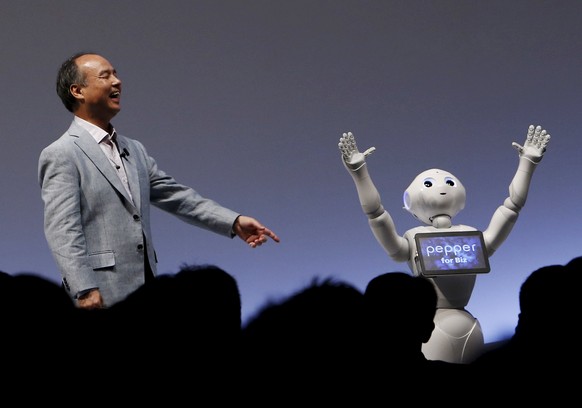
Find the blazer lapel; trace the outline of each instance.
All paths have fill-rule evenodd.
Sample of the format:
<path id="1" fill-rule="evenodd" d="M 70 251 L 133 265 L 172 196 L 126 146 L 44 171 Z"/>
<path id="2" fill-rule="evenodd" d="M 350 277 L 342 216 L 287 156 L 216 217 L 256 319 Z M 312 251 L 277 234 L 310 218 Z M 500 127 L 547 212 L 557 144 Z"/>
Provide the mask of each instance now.
<path id="1" fill-rule="evenodd" d="M 127 200 L 130 204 L 132 202 L 119 177 L 108 159 L 98 144 L 89 133 L 73 122 L 68 131 L 71 136 L 76 138 L 75 143 L 84 153 L 95 166 L 111 184 L 114 188 L 120 192 Z M 128 176 L 130 187 L 132 181 Z"/>
<path id="2" fill-rule="evenodd" d="M 128 144 L 126 138 L 118 134 L 117 137 L 117 141 L 120 152 L 124 154 L 122 160 L 124 164 L 126 173 L 128 180 L 129 186 L 132 193 L 133 201 L 137 209 L 140 209 L 141 204 L 140 199 L 141 199 L 138 173 L 136 163 L 137 163 L 136 156 L 136 152 L 134 152 L 134 156 L 131 155 L 131 152 Z"/>

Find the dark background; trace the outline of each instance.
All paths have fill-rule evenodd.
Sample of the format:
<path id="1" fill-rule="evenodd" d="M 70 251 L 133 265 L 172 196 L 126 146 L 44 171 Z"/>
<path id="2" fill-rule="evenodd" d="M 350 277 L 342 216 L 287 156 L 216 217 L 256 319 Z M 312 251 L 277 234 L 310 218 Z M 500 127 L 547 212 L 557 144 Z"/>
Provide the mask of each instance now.
<path id="1" fill-rule="evenodd" d="M 433 166 L 449 170 L 461 180 L 467 191 L 467 205 L 452 221 L 485 230 L 495 209 L 504 202 L 519 160 L 511 142 L 523 144 L 529 124 L 540 124 L 553 135 L 546 155 L 536 171 L 527 202 L 511 235 L 490 260 L 492 271 L 478 279 L 468 310 L 481 320 L 486 341 L 495 341 L 513 333 L 518 313 L 518 290 L 525 277 L 540 266 L 565 262 L 581 254 L 581 178 L 580 141 L 582 89 L 582 1 L 467 0 L 403 1 L 263 1 L 259 0 L 159 1 L 14 0 L 1 2 L 0 15 L 2 93 L 0 127 L 1 140 L 0 269 L 8 273 L 33 272 L 58 282 L 60 278 L 43 235 L 43 208 L 36 174 L 39 151 L 66 131 L 72 118 L 55 94 L 55 78 L 60 63 L 78 50 L 92 50 L 105 56 L 116 67 L 123 82 L 122 110 L 113 123 L 119 132 L 142 141 L 163 170 L 207 196 L 242 213 L 255 216 L 281 236 L 281 242 L 252 250 L 242 243 L 197 229 L 155 209 L 153 229 L 161 273 L 176 273 L 182 263 L 213 263 L 233 274 L 240 284 L 245 320 L 268 299 L 286 295 L 310 282 L 313 277 L 337 277 L 364 289 L 369 280 L 382 272 L 408 270 L 406 264 L 394 263 L 374 239 L 360 207 L 353 182 L 341 163 L 337 142 L 343 131 L 353 131 L 362 150 L 374 145 L 377 150 L 368 160 L 370 171 L 401 234 L 419 224 L 402 207 L 402 193 L 417 174 Z"/>

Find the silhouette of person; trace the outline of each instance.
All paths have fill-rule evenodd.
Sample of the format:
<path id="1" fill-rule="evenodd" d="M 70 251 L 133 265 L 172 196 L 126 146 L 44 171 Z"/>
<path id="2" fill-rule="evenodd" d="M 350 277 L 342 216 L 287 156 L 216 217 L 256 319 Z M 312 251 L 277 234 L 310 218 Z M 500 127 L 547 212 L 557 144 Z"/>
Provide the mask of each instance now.
<path id="1" fill-rule="evenodd" d="M 67 356 L 77 356 L 74 347 L 64 347 L 70 340 L 70 333 L 78 333 L 77 309 L 72 301 L 59 285 L 33 272 L 21 272 L 14 275 L 2 274 L 0 281 L 0 307 L 2 315 L 2 340 L 4 353 L 8 353 L 3 361 L 3 368 L 8 376 L 5 391 L 12 391 L 11 382 L 18 385 L 34 383 L 36 391 L 41 393 L 59 385 L 54 374 L 55 367 L 68 362 Z M 68 383 L 70 379 L 67 370 L 59 375 L 59 379 Z M 65 349 L 72 354 L 62 354 Z"/>
<path id="2" fill-rule="evenodd" d="M 434 318 L 437 308 L 437 294 L 433 284 L 422 276 L 413 276 L 402 271 L 384 273 L 375 277 L 368 282 L 364 292 L 366 324 L 365 357 L 370 389 L 382 393 L 382 385 L 389 381 L 395 388 L 395 392 L 405 393 L 414 392 L 422 387 L 426 391 L 435 390 L 448 383 L 455 383 L 459 386 L 465 381 L 464 374 L 467 370 L 467 365 L 439 360 L 430 360 L 423 354 L 422 347 L 430 338 L 435 325 Z M 413 382 L 411 378 L 419 379 Z"/>
<path id="3" fill-rule="evenodd" d="M 335 397 L 346 396 L 350 390 L 359 391 L 357 386 L 362 373 L 361 368 L 363 293 L 348 282 L 330 278 L 315 278 L 307 285 L 278 301 L 270 300 L 243 326 L 244 362 L 253 367 L 258 374 L 250 380 L 257 381 L 269 390 L 277 390 L 298 399 L 310 397 L 325 397 L 326 402 Z M 341 389 L 341 393 L 334 395 L 332 390 L 337 388 Z"/>
<path id="4" fill-rule="evenodd" d="M 521 285 L 519 293 L 519 304 L 520 310 L 515 331 L 512 337 L 497 347 L 487 351 L 472 363 L 477 379 L 488 382 L 497 389 L 521 401 L 538 401 L 542 397 L 562 398 L 572 396 L 574 381 L 570 371 L 580 367 L 580 359 L 576 342 L 577 336 L 572 336 L 573 324 L 581 317 L 582 307 L 579 302 L 580 290 L 580 258 L 574 258 L 567 265 L 554 264 L 541 267 L 532 272 Z M 527 390 L 520 386 L 527 385 Z M 489 375 L 494 372 L 494 376 Z"/>
<path id="5" fill-rule="evenodd" d="M 157 384 L 163 389 L 171 388 L 176 391 L 196 392 L 200 395 L 218 384 L 229 389 L 240 381 L 241 301 L 237 282 L 233 276 L 215 265 L 184 264 L 175 275 L 159 275 L 150 283 L 143 285 L 124 299 L 109 308 L 95 311 L 106 313 L 104 332 L 121 339 L 128 344 L 146 343 L 140 352 L 130 352 L 125 348 L 111 347 L 111 343 L 103 342 L 104 350 L 114 361 L 125 361 L 129 370 L 124 374 L 132 373 L 134 377 L 147 382 L 152 377 L 163 371 L 164 376 L 158 378 Z M 225 398 L 232 398 L 231 394 L 212 395 L 214 403 Z M 193 376 L 179 376 L 185 370 L 192 372 L 196 378 L 196 384 L 192 384 Z"/>
<path id="6" fill-rule="evenodd" d="M 429 281 L 419 276 L 415 277 L 403 272 L 389 272 L 377 276 L 368 282 L 364 294 L 366 309 L 366 316 L 368 323 L 369 342 L 377 348 L 373 351 L 384 350 L 384 357 L 393 363 L 403 363 L 407 365 L 427 361 L 421 350 L 422 345 L 428 341 L 435 326 L 433 321 L 436 310 L 437 300 L 436 291 Z"/>

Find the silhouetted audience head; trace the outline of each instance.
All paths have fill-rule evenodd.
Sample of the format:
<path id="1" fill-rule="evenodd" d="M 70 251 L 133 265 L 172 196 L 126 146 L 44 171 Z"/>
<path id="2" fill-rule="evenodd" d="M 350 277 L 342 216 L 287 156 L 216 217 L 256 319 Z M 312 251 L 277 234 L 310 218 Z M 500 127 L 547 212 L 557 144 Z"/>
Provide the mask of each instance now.
<path id="1" fill-rule="evenodd" d="M 571 369 L 579 368 L 581 362 L 578 349 L 576 330 L 576 323 L 581 316 L 582 308 L 579 300 L 580 292 L 580 264 L 582 258 L 575 258 L 565 265 L 555 264 L 541 267 L 532 272 L 522 283 L 519 293 L 519 304 L 520 310 L 514 335 L 500 346 L 486 352 L 472 364 L 477 372 L 476 380 L 493 380 L 497 389 L 505 391 L 522 402 L 528 401 L 537 402 L 543 397 L 562 398 L 573 393 Z M 517 384 L 527 385 L 526 390 Z M 493 377 L 489 375 L 493 372 L 497 374 Z"/>
<path id="2" fill-rule="evenodd" d="M 328 346 L 332 347 L 342 339 L 353 336 L 354 330 L 360 324 L 362 303 L 363 299 L 360 291 L 348 283 L 328 278 L 320 280 L 316 277 L 310 284 L 278 302 L 270 301 L 260 309 L 258 313 L 246 324 L 244 329 L 246 335 L 256 337 L 256 341 L 291 343 L 296 347 L 310 347 L 311 342 L 318 341 L 336 340 Z"/>
<path id="3" fill-rule="evenodd" d="M 148 327 L 147 330 L 165 338 L 169 335 L 183 335 L 201 340 L 213 337 L 219 339 L 224 335 L 239 335 L 241 328 L 241 300 L 237 283 L 233 276 L 215 265 L 182 265 L 178 273 L 171 275 L 160 275 L 128 296 L 119 306 L 115 305 L 110 308 L 121 317 L 127 316 L 134 322 Z"/>
<path id="4" fill-rule="evenodd" d="M 536 347 L 537 353 L 540 357 L 545 354 L 541 352 L 555 342 L 555 336 L 571 323 L 567 321 L 573 306 L 574 294 L 571 290 L 573 281 L 570 276 L 568 269 L 562 265 L 550 265 L 539 268 L 529 275 L 520 287 L 519 298 L 520 311 L 514 337 L 518 340 L 523 342 L 521 347 Z"/>
<path id="5" fill-rule="evenodd" d="M 215 265 L 183 265 L 180 270 L 174 277 L 175 284 L 177 288 L 174 298 L 177 307 L 188 308 L 196 312 L 197 319 L 194 323 L 200 327 L 205 328 L 207 336 L 239 336 L 241 329 L 241 298 L 237 282 L 233 276 Z"/>
<path id="6" fill-rule="evenodd" d="M 190 390 L 210 396 L 218 386 L 226 387 L 223 394 L 216 396 L 215 402 L 236 402 L 239 396 L 249 402 L 268 402 L 272 392 L 292 393 L 297 400 L 313 396 L 335 403 L 351 392 L 351 397 L 364 393 L 363 398 L 379 398 L 388 392 L 393 396 L 412 398 L 417 402 L 431 402 L 446 387 L 454 386 L 457 397 L 465 397 L 482 384 L 506 395 L 512 401 L 535 401 L 542 395 L 572 395 L 572 376 L 563 370 L 564 364 L 575 370 L 579 367 L 576 327 L 582 308 L 580 301 L 582 257 L 576 257 L 564 265 L 555 264 L 538 268 L 525 279 L 519 290 L 519 315 L 514 335 L 500 346 L 487 351 L 472 364 L 455 364 L 425 359 L 421 345 L 428 341 L 433 331 L 437 302 L 436 290 L 428 279 L 403 272 L 384 273 L 370 280 L 363 293 L 350 283 L 330 278 L 315 278 L 307 285 L 277 301 L 269 300 L 242 327 L 240 291 L 234 277 L 215 265 L 183 264 L 176 275 L 161 275 L 109 309 L 97 310 L 80 310 L 60 286 L 33 273 L 8 274 L 0 271 L 0 302 L 4 331 L 2 342 L 5 348 L 18 354 L 18 364 L 6 366 L 15 378 L 39 379 L 61 361 L 74 367 L 88 363 L 84 356 L 88 353 L 95 376 L 115 376 L 119 379 L 137 374 L 136 379 L 146 381 L 163 371 L 159 393 L 177 385 L 178 392 Z M 63 345 L 70 341 L 70 332 L 78 337 L 63 355 Z M 197 371 L 190 376 L 177 375 L 182 370 Z M 519 381 L 525 381 L 529 389 L 520 388 Z M 329 395 L 330 386 L 340 392 Z M 204 378 L 193 385 L 191 378 Z M 251 370 L 252 375 L 243 375 L 245 369 Z"/>
<path id="7" fill-rule="evenodd" d="M 106 311 L 109 334 L 132 346 L 128 349 L 115 347 L 111 355 L 115 361 L 125 361 L 132 373 L 147 381 L 154 375 L 165 386 L 174 385 L 176 390 L 195 390 L 200 393 L 207 386 L 215 381 L 227 386 L 237 379 L 240 371 L 241 301 L 237 282 L 233 276 L 215 265 L 185 265 L 175 275 L 161 275 L 142 286 Z M 176 373 L 192 372 L 184 378 Z M 195 377 L 197 382 L 196 387 L 192 382 Z M 164 373 L 164 377 L 158 377 L 160 372 Z"/>
<path id="8" fill-rule="evenodd" d="M 3 360 L 3 369 L 7 374 L 5 391 L 12 391 L 10 380 L 18 385 L 29 384 L 35 388 L 29 397 L 33 398 L 47 388 L 56 387 L 55 368 L 64 363 L 63 352 L 71 341 L 71 333 L 77 333 L 77 308 L 60 286 L 49 280 L 31 272 L 22 272 L 15 275 L 2 274 L 0 278 L 0 303 L 2 318 L 2 343 L 5 356 Z M 60 380 L 68 382 L 69 378 L 66 372 L 59 375 Z M 69 345 L 66 349 L 73 355 L 77 355 Z"/>
<path id="9" fill-rule="evenodd" d="M 22 272 L 8 278 L 5 274 L 2 279 L 2 302 L 3 310 L 8 311 L 9 316 L 13 317 L 12 324 L 19 328 L 18 335 L 22 341 L 41 346 L 44 342 L 39 342 L 37 336 L 52 333 L 46 339 L 47 343 L 55 342 L 59 344 L 58 337 L 62 331 L 74 322 L 77 310 L 74 303 L 66 294 L 59 285 L 39 275 L 29 272 Z"/>
<path id="10" fill-rule="evenodd" d="M 314 278 L 311 283 L 278 301 L 270 300 L 247 322 L 243 329 L 244 351 L 246 365 L 254 366 L 260 381 L 280 390 L 305 392 L 334 384 L 354 382 L 359 376 L 361 363 L 363 294 L 351 284 L 331 278 L 318 279 Z"/>
<path id="11" fill-rule="evenodd" d="M 366 346 L 362 350 L 366 371 L 365 379 L 367 395 L 377 398 L 385 398 L 387 386 L 393 398 L 406 398 L 417 403 L 429 403 L 450 384 L 455 384 L 456 394 L 460 397 L 464 395 L 464 388 L 467 383 L 466 376 L 467 366 L 438 360 L 427 360 L 422 351 L 422 347 L 430 338 L 435 327 L 434 320 L 437 308 L 437 296 L 435 288 L 429 280 L 423 277 L 397 271 L 379 275 L 369 281 L 364 292 L 366 323 Z"/>
<path id="12" fill-rule="evenodd" d="M 408 358 L 412 355 L 420 357 L 422 344 L 428 341 L 435 326 L 433 320 L 436 312 L 437 296 L 435 289 L 431 282 L 421 276 L 415 276 L 402 272 L 390 272 L 375 277 L 367 285 L 364 294 L 370 341 L 382 343 L 384 347 L 397 347 L 398 351 L 394 357 Z"/>
<path id="13" fill-rule="evenodd" d="M 573 258 L 565 265 L 573 271 L 582 271 L 582 256 L 578 256 L 575 258 Z"/>

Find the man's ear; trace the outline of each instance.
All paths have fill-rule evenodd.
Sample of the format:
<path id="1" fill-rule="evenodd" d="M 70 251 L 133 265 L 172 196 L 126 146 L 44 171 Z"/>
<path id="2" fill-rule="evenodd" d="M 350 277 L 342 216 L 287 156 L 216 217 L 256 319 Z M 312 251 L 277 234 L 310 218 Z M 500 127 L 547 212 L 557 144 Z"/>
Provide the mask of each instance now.
<path id="1" fill-rule="evenodd" d="M 71 95 L 77 99 L 82 99 L 85 97 L 82 95 L 82 91 L 83 87 L 81 85 L 77 84 L 74 84 L 70 86 L 70 91 Z"/>

